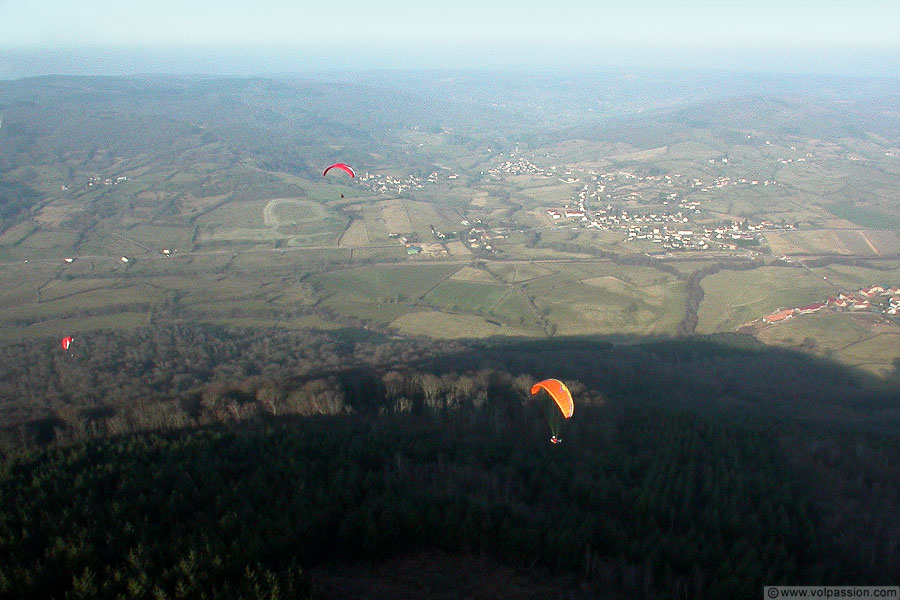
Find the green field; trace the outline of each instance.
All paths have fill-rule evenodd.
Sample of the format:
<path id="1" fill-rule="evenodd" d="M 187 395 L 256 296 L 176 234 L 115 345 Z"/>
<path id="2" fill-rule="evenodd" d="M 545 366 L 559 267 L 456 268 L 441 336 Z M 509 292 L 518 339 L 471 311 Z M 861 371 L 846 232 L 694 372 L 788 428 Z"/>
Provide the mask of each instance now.
<path id="1" fill-rule="evenodd" d="M 3 182 L 30 199 L 24 209 L 0 225 L 0 323 L 13 327 L 81 317 L 94 320 L 116 312 L 204 322 L 333 327 L 366 321 L 404 333 L 442 337 L 512 335 L 665 335 L 675 333 L 686 316 L 686 281 L 693 271 L 738 260 L 728 251 L 673 253 L 655 268 L 645 266 L 663 248 L 651 242 L 627 242 L 623 224 L 604 230 L 568 219 L 553 222 L 542 209 L 573 204 L 584 189 L 586 211 L 672 212 L 682 209 L 693 230 L 745 219 L 800 223 L 799 230 L 768 230 L 758 250 L 763 253 L 825 255 L 873 262 L 802 269 L 765 267 L 747 271 L 723 270 L 704 279 L 697 332 L 731 331 L 778 308 L 820 301 L 839 289 L 855 289 L 874 283 L 900 285 L 898 222 L 896 141 L 884 124 L 889 113 L 844 108 L 867 125 L 849 129 L 828 100 L 808 98 L 785 108 L 777 98 L 735 97 L 728 106 L 667 96 L 645 105 L 635 97 L 588 101 L 596 113 L 568 99 L 538 96 L 521 101 L 509 112 L 492 101 L 489 123 L 472 112 L 473 90 L 451 86 L 439 119 L 400 109 L 409 99 L 397 95 L 397 115 L 378 112 L 376 102 L 322 120 L 315 108 L 318 96 L 259 94 L 253 82 L 233 82 L 242 92 L 222 91 L 212 112 L 200 114 L 194 104 L 140 93 L 103 91 L 108 83 L 96 87 L 97 107 L 82 106 L 66 87 L 46 89 L 36 108 L 9 101 L 11 120 L 35 125 L 10 137 Z M 408 257 L 403 243 L 388 234 L 404 234 L 423 244 L 438 242 L 430 228 L 461 234 L 447 256 Z M 339 160 L 355 166 L 360 177 L 322 177 L 321 166 Z M 522 158 L 546 174 L 489 171 Z M 374 188 L 361 180 L 366 173 L 405 183 Z M 485 238 L 475 250 L 465 241 L 484 232 Z M 336 107 L 355 100 L 328 96 Z M 129 178 L 113 185 L 100 182 L 121 175 Z M 698 202 L 697 208 L 677 208 L 681 201 Z"/>
<path id="2" fill-rule="evenodd" d="M 546 313 L 548 321 L 556 326 L 557 335 L 612 334 L 672 334 L 683 316 L 685 296 L 684 283 L 653 269 L 644 267 L 627 267 L 606 263 L 585 265 L 561 265 L 558 272 L 525 284 L 526 293 L 534 297 L 535 306 Z"/>
<path id="3" fill-rule="evenodd" d="M 492 314 L 494 307 L 501 302 L 510 291 L 508 287 L 500 284 L 453 280 L 449 279 L 442 282 L 436 287 L 423 296 L 422 300 L 428 304 L 456 312 L 476 313 L 485 315 Z"/>
<path id="4" fill-rule="evenodd" d="M 756 336 L 767 344 L 792 348 L 800 348 L 818 355 L 881 377 L 893 376 L 900 353 L 900 324 L 880 322 L 876 316 L 850 313 L 818 313 L 809 315 L 802 315 L 762 330 Z"/>
<path id="5" fill-rule="evenodd" d="M 521 283 L 549 275 L 553 273 L 553 269 L 548 266 L 538 264 L 522 263 L 518 263 L 506 264 L 498 262 L 494 262 L 487 265 L 487 269 L 497 277 L 509 283 Z"/>
<path id="6" fill-rule="evenodd" d="M 106 315 L 87 317 L 77 317 L 63 318 L 39 322 L 26 327 L 16 326 L 5 327 L 0 335 L 4 341 L 13 342 L 26 338 L 36 338 L 47 337 L 55 339 L 68 335 L 83 334 L 98 331 L 128 329 L 150 326 L 149 314 L 139 313 L 125 311 Z M 58 343 L 53 346 L 54 351 L 59 349 Z"/>
<path id="7" fill-rule="evenodd" d="M 496 322 L 484 317 L 473 315 L 452 314 L 438 311 L 419 311 L 400 316 L 390 324 L 392 328 L 403 334 L 448 339 L 483 338 L 498 336 L 530 336 L 539 335 L 536 329 L 523 327 Z"/>
<path id="8" fill-rule="evenodd" d="M 881 285 L 885 287 L 900 286 L 900 264 L 894 262 L 878 262 L 878 269 L 855 265 L 854 266 L 837 264 L 812 269 L 816 274 L 827 278 L 828 283 L 847 291 L 855 291 L 873 285 Z"/>
<path id="9" fill-rule="evenodd" d="M 330 306 L 339 307 L 342 302 L 367 303 L 377 304 L 418 300 L 445 279 L 451 276 L 459 267 L 455 265 L 439 264 L 405 264 L 396 266 L 366 267 L 340 270 L 325 274 L 312 275 L 308 280 Z"/>
<path id="10" fill-rule="evenodd" d="M 759 319 L 781 308 L 793 308 L 823 301 L 836 290 L 828 282 L 799 268 L 762 267 L 748 271 L 722 271 L 704 278 L 701 283 L 704 293 L 699 312 L 698 333 L 709 333 L 734 330 L 742 324 Z"/>
<path id="11" fill-rule="evenodd" d="M 865 228 L 886 229 L 900 230 L 900 216 L 887 213 L 863 206 L 846 203 L 829 205 L 828 209 L 830 212 L 839 217 Z"/>
<path id="12" fill-rule="evenodd" d="M 249 228 L 254 227 L 266 227 L 267 225 L 264 221 L 264 210 L 270 201 L 266 199 L 239 202 L 235 201 L 227 203 L 203 215 L 196 220 L 197 224 L 220 225 Z M 321 206 L 315 203 L 308 203 L 316 207 Z M 321 212 L 320 216 L 324 216 L 324 211 Z"/>

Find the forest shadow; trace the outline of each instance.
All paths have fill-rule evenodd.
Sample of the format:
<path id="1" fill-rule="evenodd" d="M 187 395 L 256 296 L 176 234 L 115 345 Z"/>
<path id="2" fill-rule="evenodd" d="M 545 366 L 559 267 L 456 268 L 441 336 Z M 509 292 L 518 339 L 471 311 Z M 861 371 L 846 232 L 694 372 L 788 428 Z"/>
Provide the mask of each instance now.
<path id="1" fill-rule="evenodd" d="M 575 381 L 607 397 L 632 402 L 640 400 L 671 408 L 705 409 L 746 419 L 798 418 L 807 422 L 836 422 L 843 426 L 886 431 L 900 424 L 900 361 L 896 361 L 892 376 L 882 379 L 868 372 L 798 350 L 768 346 L 745 334 L 730 333 L 676 337 L 625 335 L 572 337 L 544 339 L 494 339 L 468 342 L 467 350 L 442 354 L 415 363 L 415 368 L 437 374 L 458 373 L 486 368 L 530 375 L 536 380 L 550 377 Z"/>
<path id="2" fill-rule="evenodd" d="M 174 331 L 140 330 L 83 336 L 83 349 L 76 362 L 48 354 L 40 340 L 6 348 L 8 374 L 0 377 L 0 390 L 6 397 L 4 423 L 7 434 L 42 445 L 53 440 L 55 430 L 91 437 L 98 431 L 118 432 L 244 421 L 263 416 L 334 414 L 350 411 L 366 413 L 418 409 L 425 403 L 440 405 L 451 403 L 520 401 L 535 380 L 557 377 L 571 385 L 578 404 L 602 401 L 624 406 L 646 405 L 673 410 L 716 414 L 739 422 L 824 424 L 850 431 L 891 432 L 900 424 L 900 377 L 881 378 L 799 350 L 767 346 L 748 335 L 738 333 L 673 337 L 628 335 L 439 341 L 401 338 L 387 332 L 353 327 L 329 332 L 238 331 L 201 326 L 187 326 Z M 26 433 L 9 431 L 24 426 Z"/>

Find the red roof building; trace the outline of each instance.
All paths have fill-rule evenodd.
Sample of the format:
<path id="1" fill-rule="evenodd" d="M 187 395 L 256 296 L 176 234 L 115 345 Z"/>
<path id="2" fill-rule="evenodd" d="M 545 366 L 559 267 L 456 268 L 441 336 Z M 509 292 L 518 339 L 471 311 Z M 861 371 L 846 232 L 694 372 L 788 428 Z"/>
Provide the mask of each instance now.
<path id="1" fill-rule="evenodd" d="M 798 308 L 797 310 L 802 314 L 807 314 L 815 312 L 820 310 L 826 306 L 826 303 L 816 303 L 811 305 Z"/>
<path id="2" fill-rule="evenodd" d="M 762 319 L 768 323 L 773 323 L 780 322 L 792 317 L 794 312 L 793 309 L 784 309 L 774 313 L 766 316 Z"/>

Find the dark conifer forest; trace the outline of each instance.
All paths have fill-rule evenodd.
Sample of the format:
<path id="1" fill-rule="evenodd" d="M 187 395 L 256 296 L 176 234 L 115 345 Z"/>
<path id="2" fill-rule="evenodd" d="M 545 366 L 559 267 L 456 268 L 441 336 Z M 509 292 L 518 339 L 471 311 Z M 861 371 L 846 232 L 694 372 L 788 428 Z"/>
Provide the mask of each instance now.
<path id="1" fill-rule="evenodd" d="M 348 574 L 409 557 L 430 556 L 453 565 L 486 564 L 530 578 L 536 591 L 507 597 L 545 597 L 547 591 L 573 598 L 751 598 L 769 584 L 882 584 L 900 579 L 900 456 L 897 388 L 800 353 L 770 349 L 740 335 L 649 340 L 616 346 L 598 338 L 532 341 L 419 343 L 365 331 L 311 333 L 184 326 L 84 335 L 72 357 L 46 339 L 3 346 L 0 388 L 4 423 L 0 498 L 0 598 L 309 598 L 342 596 L 318 577 L 332 565 L 346 565 Z M 564 444 L 550 445 L 545 415 L 527 393 L 532 382 L 551 375 L 568 381 L 577 403 L 563 433 Z M 444 578 L 441 593 L 465 595 L 463 579 Z M 410 586 L 409 597 L 435 597 L 432 592 Z"/>

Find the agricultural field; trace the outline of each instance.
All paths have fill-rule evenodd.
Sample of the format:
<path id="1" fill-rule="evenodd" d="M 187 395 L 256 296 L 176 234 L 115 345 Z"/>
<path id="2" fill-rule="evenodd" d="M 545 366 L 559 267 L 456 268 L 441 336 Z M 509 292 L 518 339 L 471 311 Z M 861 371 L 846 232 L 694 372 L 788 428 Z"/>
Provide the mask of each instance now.
<path id="1" fill-rule="evenodd" d="M 389 233 L 405 233 L 413 231 L 412 223 L 405 203 L 401 200 L 380 201 L 378 205 L 381 211 L 381 218 L 385 227 Z"/>
<path id="2" fill-rule="evenodd" d="M 818 301 L 839 288 L 900 282 L 900 267 L 889 260 L 900 253 L 893 138 L 885 132 L 857 137 L 836 126 L 820 136 L 793 127 L 769 115 L 778 100 L 749 100 L 742 108 L 697 102 L 673 112 L 634 113 L 602 125 L 582 109 L 560 106 L 552 118 L 527 102 L 509 114 L 497 106 L 489 127 L 466 104 L 446 113 L 456 123 L 427 123 L 379 114 L 348 126 L 314 117 L 315 94 L 301 101 L 223 92 L 235 104 L 216 126 L 195 126 L 209 116 L 186 104 L 168 121 L 158 119 L 158 106 L 136 93 L 117 100 L 97 92 L 107 107 L 100 127 L 93 108 L 75 141 L 68 138 L 81 121 L 55 122 L 25 105 L 4 111 L 8 124 L 33 122 L 32 146 L 4 136 L 11 152 L 2 176 L 32 194 L 26 209 L 0 228 L 0 322 L 19 327 L 29 314 L 34 323 L 118 311 L 164 318 L 294 326 L 311 321 L 329 327 L 357 318 L 403 333 L 441 337 L 515 335 L 674 335 L 686 315 L 687 282 L 693 272 L 721 263 L 722 271 L 704 278 L 697 332 L 730 331 L 777 308 Z M 670 252 L 650 239 L 628 241 L 625 221 L 606 228 L 575 219 L 552 220 L 544 209 L 572 206 L 582 193 L 589 218 L 601 211 L 668 214 L 681 210 L 693 230 L 748 220 L 798 224 L 798 230 L 766 229 L 761 240 L 738 250 Z M 813 267 L 813 272 L 783 266 L 731 272 L 752 254 L 825 256 L 874 261 L 872 265 Z M 354 165 L 359 177 L 322 177 L 321 165 L 341 161 Z M 424 251 L 413 257 L 393 234 L 406 236 Z M 133 124 L 152 124 L 153 137 Z M 43 147 L 47 158 L 35 158 L 33 147 Z M 66 110 L 82 110 L 69 98 Z"/>
<path id="3" fill-rule="evenodd" d="M 341 302 L 373 304 L 414 301 L 418 300 L 459 269 L 459 265 L 441 264 L 411 264 L 394 266 L 366 267 L 339 270 L 328 273 L 311 275 L 307 280 L 321 296 L 324 303 L 340 311 Z"/>
<path id="4" fill-rule="evenodd" d="M 339 240 L 339 245 L 350 247 L 363 247 L 369 245 L 369 239 L 366 224 L 363 219 L 352 219 L 346 230 L 342 234 Z"/>
<path id="5" fill-rule="evenodd" d="M 555 272 L 550 265 L 535 264 L 524 262 L 517 262 L 506 264 L 499 262 L 492 262 L 487 265 L 487 269 L 496 277 L 508 283 L 523 283 L 549 275 Z"/>
<path id="6" fill-rule="evenodd" d="M 540 331 L 535 328 L 529 328 L 501 323 L 483 316 L 460 314 L 454 314 L 438 311 L 417 311 L 399 317 L 390 323 L 391 328 L 404 335 L 423 336 L 441 339 L 461 339 L 486 338 L 498 336 L 507 337 L 530 337 L 535 335 Z"/>
<path id="7" fill-rule="evenodd" d="M 147 224 L 139 224 L 127 229 L 121 235 L 128 240 L 133 240 L 135 244 L 139 244 L 160 252 L 164 249 L 178 249 L 185 251 L 191 249 L 193 233 L 193 228 L 189 226 L 171 226 Z"/>
<path id="8" fill-rule="evenodd" d="M 812 269 L 816 274 L 820 275 L 833 285 L 844 291 L 855 291 L 873 285 L 881 285 L 885 287 L 900 286 L 900 265 L 897 261 L 877 262 L 877 269 L 874 265 L 870 266 L 834 264 Z"/>
<path id="9" fill-rule="evenodd" d="M 625 267 L 608 263 L 577 265 L 559 265 L 559 269 L 553 274 L 524 283 L 525 293 L 534 298 L 534 305 L 546 315 L 547 321 L 555 327 L 557 335 L 583 335 L 587 334 L 610 335 L 620 334 L 641 335 L 673 334 L 683 315 L 685 295 L 684 283 L 667 274 L 645 267 Z"/>
<path id="10" fill-rule="evenodd" d="M 496 282 L 496 278 L 489 270 L 466 266 L 457 271 L 449 278 L 452 280 L 468 282 L 476 282 L 492 284 Z"/>
<path id="11" fill-rule="evenodd" d="M 471 251 L 462 241 L 452 241 L 445 244 L 447 249 L 451 256 L 460 257 L 465 257 L 473 255 Z"/>
<path id="12" fill-rule="evenodd" d="M 466 323 L 488 323 L 480 335 L 504 335 L 508 327 L 518 335 L 546 335 L 548 325 L 559 335 L 592 333 L 599 334 L 632 333 L 659 334 L 672 333 L 683 315 L 684 284 L 665 274 L 650 268 L 630 268 L 609 264 L 543 266 L 525 263 L 508 265 L 493 261 L 483 268 L 442 264 L 407 266 L 384 266 L 343 270 L 312 276 L 305 280 L 320 300 L 318 304 L 348 316 L 370 319 L 419 334 L 427 319 L 417 314 L 440 315 L 441 323 L 450 323 L 462 316 L 470 317 Z M 458 330 L 449 337 L 465 337 Z"/>
<path id="13" fill-rule="evenodd" d="M 798 348 L 882 378 L 894 376 L 900 355 L 900 323 L 884 320 L 876 315 L 828 312 L 797 316 L 782 323 L 766 327 L 755 334 L 757 338 L 767 344 L 790 348 Z"/>
<path id="14" fill-rule="evenodd" d="M 766 232 L 765 236 L 772 253 L 776 255 L 847 255 L 867 257 L 896 256 L 900 251 L 900 239 L 894 231 L 853 229 L 832 229 L 828 230 L 785 230 Z"/>
<path id="15" fill-rule="evenodd" d="M 18 254 L 26 256 L 30 253 L 31 255 L 36 257 L 42 255 L 70 255 L 75 246 L 76 240 L 72 233 L 61 230 L 46 230 L 42 228 L 38 228 L 15 245 Z"/>
<path id="16" fill-rule="evenodd" d="M 503 300 L 510 291 L 509 287 L 502 284 L 481 282 L 469 280 L 465 281 L 449 278 L 439 284 L 422 297 L 422 301 L 428 304 L 448 311 L 491 315 L 493 308 Z"/>
<path id="17" fill-rule="evenodd" d="M 4 308 L 0 313 L 0 330 L 4 339 L 15 339 L 25 336 L 45 335 L 48 330 L 58 332 L 75 324 L 79 332 L 90 331 L 91 325 L 130 323 L 147 324 L 149 316 L 149 305 L 162 302 L 165 298 L 165 291 L 143 282 L 127 282 L 119 280 L 80 278 L 69 280 L 52 278 L 41 282 L 31 280 L 7 291 L 0 296 Z"/>
<path id="18" fill-rule="evenodd" d="M 15 342 L 28 338 L 40 338 L 47 339 L 48 350 L 59 350 L 59 341 L 60 331 L 67 335 L 77 335 L 90 333 L 95 331 L 129 329 L 150 326 L 149 315 L 145 313 L 126 311 L 96 316 L 60 318 L 46 321 L 40 321 L 27 326 L 7 325 L 0 334 L 0 339 L 7 342 Z"/>
<path id="19" fill-rule="evenodd" d="M 195 223 L 202 225 L 212 225 L 224 227 L 247 228 L 276 227 L 279 223 L 279 218 L 284 219 L 300 217 L 302 221 L 312 220 L 325 217 L 325 213 L 319 204 L 302 199 L 282 198 L 269 200 L 234 201 L 226 203 L 210 211 L 195 219 Z"/>
<path id="20" fill-rule="evenodd" d="M 735 271 L 724 270 L 706 277 L 701 282 L 704 294 L 699 310 L 697 333 L 708 333 L 733 331 L 743 324 L 757 320 L 781 308 L 790 308 L 808 305 L 817 302 L 824 302 L 827 297 L 835 292 L 835 288 L 829 282 L 798 267 L 773 267 Z"/>
<path id="21" fill-rule="evenodd" d="M 461 217 L 455 209 L 427 202 L 421 202 L 405 201 L 405 209 L 410 221 L 411 227 L 409 231 L 413 231 L 422 236 L 429 235 L 432 226 L 441 231 L 455 231 L 463 227 L 460 223 Z"/>

